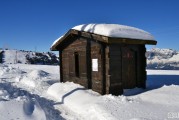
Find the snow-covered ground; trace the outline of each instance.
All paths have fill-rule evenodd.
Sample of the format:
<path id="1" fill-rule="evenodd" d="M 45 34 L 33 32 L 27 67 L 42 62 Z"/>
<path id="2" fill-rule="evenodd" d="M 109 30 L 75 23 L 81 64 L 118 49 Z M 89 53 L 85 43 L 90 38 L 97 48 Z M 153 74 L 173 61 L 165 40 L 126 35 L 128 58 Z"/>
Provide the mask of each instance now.
<path id="1" fill-rule="evenodd" d="M 91 90 L 87 90 L 83 87 L 77 84 L 71 82 L 63 83 L 59 83 L 59 67 L 57 66 L 38 65 L 16 64 L 0 64 L 0 120 L 20 119 L 21 120 L 59 120 L 63 119 L 74 120 L 161 120 L 173 118 L 179 118 L 179 71 L 153 70 L 148 70 L 147 83 L 147 89 L 143 90 L 143 89 L 136 88 L 131 90 L 125 90 L 124 95 L 119 96 L 107 95 L 102 96 L 95 92 Z"/>

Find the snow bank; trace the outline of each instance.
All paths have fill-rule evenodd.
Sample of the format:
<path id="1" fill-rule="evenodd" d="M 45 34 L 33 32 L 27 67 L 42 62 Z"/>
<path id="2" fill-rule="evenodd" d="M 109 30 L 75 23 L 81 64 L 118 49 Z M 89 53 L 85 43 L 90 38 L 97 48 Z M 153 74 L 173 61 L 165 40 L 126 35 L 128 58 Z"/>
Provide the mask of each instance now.
<path id="1" fill-rule="evenodd" d="M 42 70 L 32 70 L 31 72 L 27 74 L 27 76 L 33 79 L 40 79 L 44 77 L 47 77 L 49 73 L 46 72 Z"/>
<path id="2" fill-rule="evenodd" d="M 33 70 L 27 74 L 26 75 L 22 77 L 20 76 L 21 77 L 17 76 L 16 79 L 17 82 L 19 78 L 20 83 L 21 83 L 30 87 L 36 87 L 41 86 L 42 83 L 41 80 L 46 78 L 46 77 L 50 74 L 42 70 Z"/>
<path id="3" fill-rule="evenodd" d="M 81 112 L 89 108 L 91 103 L 94 103 L 98 101 L 97 95 L 98 96 L 100 95 L 96 93 L 89 90 L 85 90 L 85 88 L 77 84 L 75 84 L 71 82 L 68 82 L 64 84 L 62 83 L 56 83 L 49 87 L 49 90 L 48 88 L 47 93 L 55 98 L 62 104 L 68 104 L 73 110 Z"/>
<path id="4" fill-rule="evenodd" d="M 179 101 L 178 103 L 179 95 L 179 88 L 177 85 L 165 86 L 159 89 L 155 90 L 151 90 L 147 91 L 140 89 L 140 93 L 136 94 L 136 96 L 131 96 L 128 94 L 129 96 L 118 96 L 106 95 L 102 96 L 90 90 L 85 90 L 82 86 L 69 82 L 65 82 L 67 83 L 56 83 L 49 87 L 50 88 L 46 91 L 50 96 L 54 97 L 57 102 L 56 105 L 63 105 L 65 106 L 77 115 L 73 118 L 76 119 L 86 119 L 91 120 L 95 119 L 100 120 L 119 120 L 117 119 L 125 120 L 129 119 L 130 120 L 143 120 L 148 119 L 153 120 L 166 119 L 168 114 L 172 111 L 178 111 L 179 109 Z M 67 115 L 63 113 L 62 115 L 66 118 L 68 119 Z M 137 90 L 135 88 L 134 91 L 136 91 Z M 137 89 L 138 92 L 139 90 L 139 89 Z"/>
<path id="5" fill-rule="evenodd" d="M 85 90 L 84 87 L 81 86 L 77 84 L 75 84 L 71 82 L 67 82 L 65 83 L 56 83 L 49 87 L 49 88 L 47 91 L 48 94 L 53 97 L 58 101 L 57 104 L 64 104 L 68 106 L 68 108 L 74 112 L 79 115 L 78 118 L 83 119 L 87 118 L 90 120 L 94 119 L 99 120 L 104 120 L 106 119 L 102 116 L 98 115 L 97 116 L 98 112 L 96 113 L 94 112 L 98 111 L 98 107 L 96 107 L 98 102 L 100 101 L 100 96 L 99 94 L 94 92 L 90 90 Z"/>
<path id="6" fill-rule="evenodd" d="M 123 38 L 141 39 L 144 40 L 155 40 L 153 36 L 149 33 L 143 30 L 133 27 L 123 25 L 115 24 L 81 24 L 83 25 L 79 25 L 72 28 L 73 29 L 80 31 L 83 31 L 92 33 L 101 35 L 110 37 Z"/>
<path id="7" fill-rule="evenodd" d="M 21 74 L 23 74 L 25 72 L 19 69 L 13 68 L 13 67 L 2 64 L 0 64 L 0 75 L 7 74 L 18 74 L 16 75 Z"/>

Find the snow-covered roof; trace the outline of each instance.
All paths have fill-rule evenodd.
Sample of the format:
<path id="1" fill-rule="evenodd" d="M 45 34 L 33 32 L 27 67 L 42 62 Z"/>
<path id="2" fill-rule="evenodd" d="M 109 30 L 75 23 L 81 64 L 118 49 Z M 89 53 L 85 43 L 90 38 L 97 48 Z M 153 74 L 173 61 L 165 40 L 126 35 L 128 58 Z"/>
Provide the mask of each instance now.
<path id="1" fill-rule="evenodd" d="M 145 40 L 154 40 L 154 37 L 149 33 L 143 30 L 133 27 L 123 25 L 115 24 L 81 24 L 83 25 L 79 25 L 72 28 L 73 29 L 80 31 L 83 31 L 92 33 L 101 35 L 109 37 L 122 38 L 140 39 Z"/>
<path id="2" fill-rule="evenodd" d="M 149 33 L 143 30 L 133 27 L 123 25 L 115 24 L 81 24 L 83 25 L 79 25 L 72 28 L 64 35 L 60 37 L 52 43 L 51 50 L 56 50 L 55 46 L 56 47 L 59 44 L 65 39 L 66 39 L 66 35 L 67 37 L 71 31 L 72 34 L 78 34 L 73 32 L 75 31 L 79 31 L 81 32 L 92 33 L 94 35 L 99 35 L 110 38 L 114 38 L 116 43 L 117 41 L 118 43 L 122 42 L 124 43 L 124 39 L 128 38 L 130 42 L 131 40 L 134 44 L 134 39 L 136 43 L 141 43 L 139 42 L 143 41 L 142 44 L 155 44 L 157 43 L 153 36 Z M 121 38 L 125 38 L 123 39 L 119 39 Z M 106 41 L 109 42 L 110 40 Z"/>
<path id="3" fill-rule="evenodd" d="M 55 45 L 63 36 L 61 36 L 55 40 L 51 46 L 51 47 Z"/>

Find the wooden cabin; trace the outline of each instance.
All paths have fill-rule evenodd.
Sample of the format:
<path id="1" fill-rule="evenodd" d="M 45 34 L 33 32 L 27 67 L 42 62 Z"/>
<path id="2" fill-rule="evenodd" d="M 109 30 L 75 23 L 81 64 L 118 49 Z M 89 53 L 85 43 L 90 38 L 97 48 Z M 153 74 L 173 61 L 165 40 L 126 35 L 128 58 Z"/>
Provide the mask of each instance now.
<path id="1" fill-rule="evenodd" d="M 126 26 L 116 25 L 118 27 L 113 29 L 109 27 L 109 29 L 117 32 L 106 35 L 105 30 L 106 28 L 109 33 L 108 28 L 111 24 L 106 24 L 105 29 L 104 27 L 100 28 L 100 25 L 88 24 L 75 27 L 69 30 L 64 36 L 57 39 L 53 45 L 52 44 L 51 50 L 55 51 L 59 51 L 60 61 L 60 78 L 61 82 L 71 81 L 80 84 L 86 88 L 91 89 L 101 94 L 109 94 L 118 95 L 122 94 L 124 89 L 131 89 L 136 87 L 141 88 L 146 88 L 146 59 L 145 54 L 146 50 L 145 45 L 146 44 L 156 45 L 157 41 L 156 42 L 151 34 L 136 28 Z M 100 29 L 104 30 L 100 34 Z M 93 25 L 92 29 L 88 26 Z M 133 34 L 135 35 L 130 35 L 130 33 Z M 123 33 L 119 33 L 123 31 Z"/>

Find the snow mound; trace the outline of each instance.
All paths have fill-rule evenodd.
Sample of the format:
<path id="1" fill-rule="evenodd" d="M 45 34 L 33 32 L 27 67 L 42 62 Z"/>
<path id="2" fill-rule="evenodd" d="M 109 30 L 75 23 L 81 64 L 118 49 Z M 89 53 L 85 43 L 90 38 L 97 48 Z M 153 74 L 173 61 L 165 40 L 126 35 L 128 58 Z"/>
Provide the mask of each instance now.
<path id="1" fill-rule="evenodd" d="M 149 33 L 143 30 L 133 27 L 123 25 L 115 24 L 81 24 L 83 25 L 79 25 L 72 28 L 73 29 L 75 30 L 88 32 L 101 35 L 110 37 L 123 38 L 139 39 L 146 40 L 154 40 L 154 37 Z"/>
<path id="2" fill-rule="evenodd" d="M 0 64 L 0 75 L 7 74 L 7 73 L 10 74 L 21 74 L 25 73 L 25 72 L 19 69 L 13 68 L 13 67 L 2 64 Z"/>
<path id="3" fill-rule="evenodd" d="M 8 67 L 2 64 L 0 64 L 0 76 L 4 74 L 4 68 L 6 67 Z"/>
<path id="4" fill-rule="evenodd" d="M 65 83 L 56 83 L 52 85 L 48 88 L 47 93 L 60 101 L 59 97 L 60 98 L 61 98 L 66 94 L 66 95 L 75 94 L 82 91 L 86 93 L 88 93 L 92 95 L 95 95 L 96 96 L 100 94 L 90 91 L 92 92 L 88 91 L 83 91 L 86 89 L 82 86 L 77 84 L 75 84 L 72 82 L 67 82 Z M 60 100 L 63 101 L 62 99 Z M 84 99 L 86 99 L 85 97 Z"/>
<path id="5" fill-rule="evenodd" d="M 32 88 L 40 86 L 43 82 L 41 82 L 42 79 L 46 79 L 46 77 L 50 74 L 42 70 L 32 70 L 32 71 L 27 74 L 28 75 L 21 76 L 17 76 L 15 80 L 18 81 L 19 81 L 23 84 L 30 87 L 34 87 Z"/>
<path id="6" fill-rule="evenodd" d="M 50 74 L 42 70 L 34 70 L 30 72 L 30 74 L 29 72 L 27 76 L 30 78 L 35 79 L 40 79 L 44 77 L 46 77 Z"/>
<path id="7" fill-rule="evenodd" d="M 63 104 L 67 106 L 68 106 L 68 108 L 77 114 L 78 114 L 81 116 L 80 119 L 84 119 L 88 118 L 90 120 L 95 120 L 93 119 L 102 120 L 114 120 L 118 117 L 115 118 L 111 113 L 113 113 L 113 111 L 116 115 L 117 108 L 118 110 L 121 104 L 131 103 L 134 102 L 125 96 L 120 96 L 120 97 L 109 95 L 102 96 L 95 92 L 91 90 L 87 90 L 83 87 L 77 84 L 75 84 L 71 82 L 67 82 L 65 83 L 56 83 L 49 87 L 47 91 L 47 94 L 53 97 L 58 101 L 57 104 Z M 108 105 L 106 106 L 104 108 L 104 105 Z M 109 107 L 112 105 L 114 107 Z M 119 106 L 119 107 L 117 107 L 115 106 Z"/>
<path id="8" fill-rule="evenodd" d="M 5 100 L 9 99 L 9 93 L 5 90 L 0 90 L 0 101 L 1 99 Z"/>
<path id="9" fill-rule="evenodd" d="M 59 104 L 64 104 L 70 106 L 70 109 L 74 111 L 76 111 L 77 114 L 86 114 L 86 112 L 87 110 L 90 114 L 94 108 L 93 104 L 97 103 L 99 94 L 91 91 L 89 90 L 85 90 L 85 88 L 77 84 L 75 84 L 71 82 L 67 82 L 65 83 L 56 83 L 49 87 L 47 91 L 47 95 L 48 94 L 53 97 L 58 101 L 59 101 Z M 86 115 L 86 117 L 88 116 L 90 115 Z M 98 118 L 93 118 L 96 119 Z"/>

